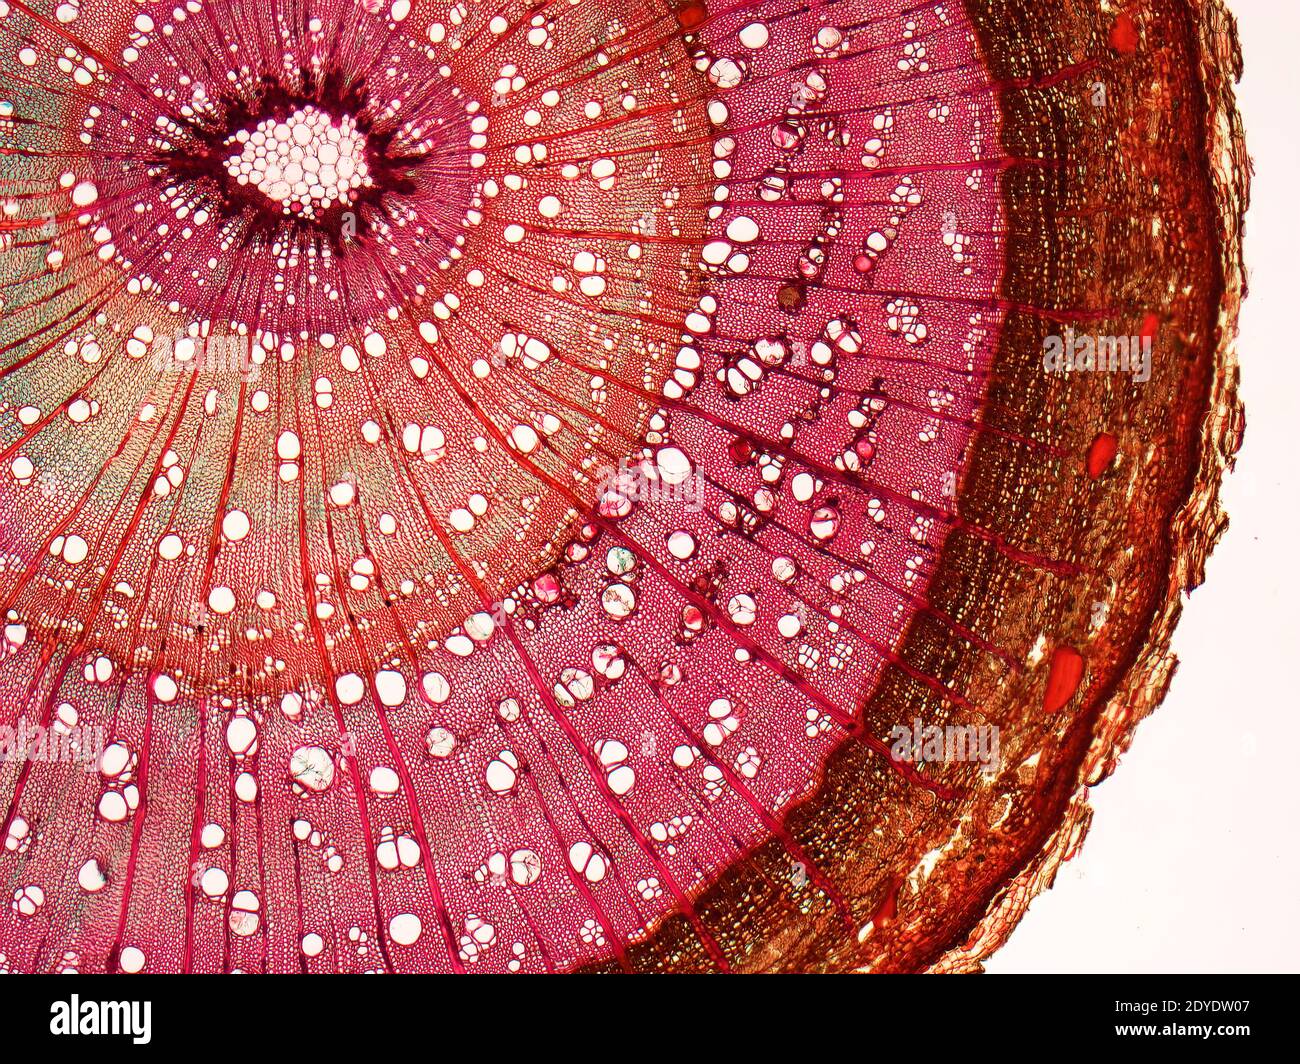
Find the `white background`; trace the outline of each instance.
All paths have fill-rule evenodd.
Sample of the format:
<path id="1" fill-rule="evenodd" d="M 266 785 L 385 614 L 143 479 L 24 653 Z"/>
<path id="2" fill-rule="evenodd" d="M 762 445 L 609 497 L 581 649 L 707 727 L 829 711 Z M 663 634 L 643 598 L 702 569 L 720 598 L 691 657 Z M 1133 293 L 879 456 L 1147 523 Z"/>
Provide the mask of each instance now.
<path id="1" fill-rule="evenodd" d="M 1256 171 L 1246 229 L 1249 294 L 1243 310 L 1239 348 L 1247 428 L 1236 472 L 1228 477 L 1222 496 L 1232 524 L 1208 564 L 1206 583 L 1191 596 L 1172 645 L 1182 661 L 1165 704 L 1142 724 L 1116 775 L 1092 791 L 1094 824 L 1079 857 L 1062 867 L 1054 888 L 1038 897 L 1006 946 L 987 963 L 989 972 L 1300 972 L 1300 695 L 1300 580 L 1300 514 L 1295 473 L 1300 445 L 1300 356 L 1294 340 L 1300 327 L 1300 198 L 1300 54 L 1300 6 L 1292 0 L 1228 0 L 1238 20 L 1245 62 L 1238 98 Z"/>

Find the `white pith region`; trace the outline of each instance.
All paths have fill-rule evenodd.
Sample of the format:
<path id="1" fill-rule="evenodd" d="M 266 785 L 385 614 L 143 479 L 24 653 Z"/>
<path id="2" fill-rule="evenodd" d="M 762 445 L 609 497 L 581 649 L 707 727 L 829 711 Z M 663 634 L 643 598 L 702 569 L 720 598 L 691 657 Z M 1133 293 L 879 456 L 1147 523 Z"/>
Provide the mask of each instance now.
<path id="1" fill-rule="evenodd" d="M 357 191 L 371 182 L 367 165 L 365 138 L 349 115 L 336 120 L 327 113 L 309 105 L 295 111 L 282 121 L 269 117 L 250 130 L 240 130 L 226 144 L 243 149 L 225 160 L 226 169 L 240 185 L 251 185 L 282 208 L 286 213 L 312 218 L 338 202 L 354 199 Z"/>

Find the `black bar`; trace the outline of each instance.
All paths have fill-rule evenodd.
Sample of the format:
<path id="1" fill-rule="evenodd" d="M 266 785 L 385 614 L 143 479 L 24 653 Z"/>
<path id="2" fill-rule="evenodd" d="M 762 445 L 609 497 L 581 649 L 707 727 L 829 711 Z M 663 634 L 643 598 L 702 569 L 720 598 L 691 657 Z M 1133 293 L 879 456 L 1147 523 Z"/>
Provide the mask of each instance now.
<path id="1" fill-rule="evenodd" d="M 614 1061 L 651 1055 L 669 1061 L 718 1058 L 771 1060 L 785 1045 L 803 1061 L 816 1054 L 857 1062 L 887 1052 L 924 1052 L 927 1057 L 1049 1054 L 1056 1049 L 1074 1055 L 1124 1047 L 1226 1055 L 1284 1047 L 1296 1033 L 1296 976 L 1223 975 L 891 977 L 850 976 L 710 977 L 527 976 L 451 977 L 427 976 L 29 976 L 6 978 L 5 1048 L 45 1045 L 55 1050 L 112 1043 L 116 1052 L 213 1052 L 226 1048 L 263 1059 L 279 1051 L 324 1058 L 352 1045 L 388 1054 L 406 1049 L 429 1060 L 472 1053 L 472 1059 L 551 1057 Z"/>

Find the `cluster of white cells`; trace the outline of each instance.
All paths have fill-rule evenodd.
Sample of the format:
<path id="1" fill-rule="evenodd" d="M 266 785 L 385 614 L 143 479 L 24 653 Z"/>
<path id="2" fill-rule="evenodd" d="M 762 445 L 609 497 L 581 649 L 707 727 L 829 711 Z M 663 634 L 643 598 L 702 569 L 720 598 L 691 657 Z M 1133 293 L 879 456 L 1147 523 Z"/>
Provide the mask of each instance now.
<path id="1" fill-rule="evenodd" d="M 241 152 L 226 159 L 225 168 L 240 185 L 251 185 L 282 206 L 285 212 L 313 218 L 337 202 L 350 200 L 360 188 L 370 183 L 365 154 L 365 139 L 352 118 L 344 116 L 336 121 L 327 113 L 308 105 L 295 111 L 283 121 L 268 117 L 251 130 L 240 130 L 227 144 L 241 148 Z"/>

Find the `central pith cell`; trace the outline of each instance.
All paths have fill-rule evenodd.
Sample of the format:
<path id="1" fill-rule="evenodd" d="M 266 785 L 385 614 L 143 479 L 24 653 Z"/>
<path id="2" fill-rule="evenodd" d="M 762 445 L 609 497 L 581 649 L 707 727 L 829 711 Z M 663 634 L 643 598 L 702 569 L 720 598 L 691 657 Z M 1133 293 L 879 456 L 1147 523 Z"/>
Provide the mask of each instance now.
<path id="1" fill-rule="evenodd" d="M 366 160 L 366 138 L 350 116 L 335 117 L 307 104 L 283 118 L 267 118 L 250 130 L 241 130 L 226 142 L 229 147 L 241 147 L 241 152 L 225 159 L 226 169 L 239 184 L 253 186 L 287 214 L 315 218 L 338 202 L 352 202 L 360 189 L 372 184 Z"/>

